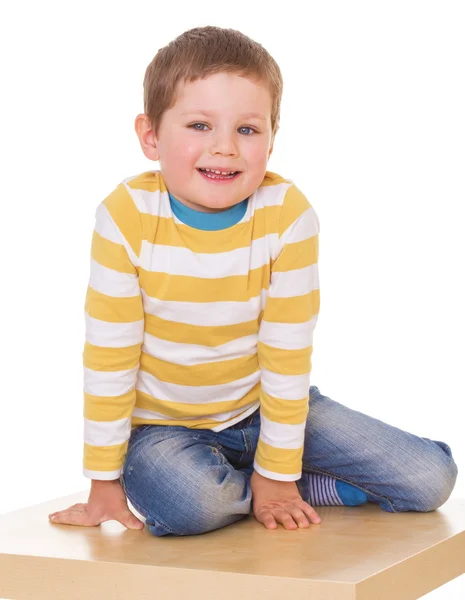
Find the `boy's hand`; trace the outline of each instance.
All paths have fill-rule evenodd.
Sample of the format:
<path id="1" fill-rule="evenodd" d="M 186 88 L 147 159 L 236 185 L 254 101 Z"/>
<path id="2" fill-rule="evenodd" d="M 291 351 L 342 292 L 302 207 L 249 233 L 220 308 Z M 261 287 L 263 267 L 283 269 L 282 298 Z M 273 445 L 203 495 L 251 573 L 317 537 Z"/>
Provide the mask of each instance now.
<path id="1" fill-rule="evenodd" d="M 129 509 L 125 493 L 119 481 L 120 480 L 104 481 L 99 481 L 93 480 L 89 496 L 88 503 L 81 503 L 75 504 L 64 510 L 49 514 L 48 516 L 51 522 L 54 523 L 84 526 L 97 526 L 105 521 L 112 520 L 116 520 L 129 529 L 143 529 L 144 525 Z"/>
<path id="2" fill-rule="evenodd" d="M 295 529 L 299 526 L 305 528 L 309 526 L 309 522 L 314 524 L 321 523 L 321 519 L 314 509 L 306 502 L 302 498 L 299 492 L 295 481 L 286 482 L 274 480 L 261 476 L 258 472 L 254 471 L 251 477 L 252 500 L 254 517 L 268 529 L 277 529 L 277 522 L 282 524 L 285 529 Z"/>

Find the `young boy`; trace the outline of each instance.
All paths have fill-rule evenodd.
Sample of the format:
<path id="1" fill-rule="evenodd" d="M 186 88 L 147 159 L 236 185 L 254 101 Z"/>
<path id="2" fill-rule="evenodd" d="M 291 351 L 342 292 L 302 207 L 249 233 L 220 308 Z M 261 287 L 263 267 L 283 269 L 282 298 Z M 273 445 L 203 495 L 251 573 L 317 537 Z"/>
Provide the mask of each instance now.
<path id="1" fill-rule="evenodd" d="M 458 472 L 448 444 L 414 436 L 339 404 L 309 385 L 314 330 L 319 312 L 318 246 L 319 220 L 310 202 L 292 181 L 266 169 L 279 125 L 282 78 L 278 65 L 263 47 L 238 31 L 207 26 L 187 31 L 158 52 L 146 71 L 144 82 L 144 111 L 134 123 L 145 157 L 160 163 L 160 169 L 125 178 L 98 207 L 92 246 L 91 272 L 86 301 L 86 342 L 84 350 L 84 475 L 92 480 L 89 501 L 49 515 L 53 522 L 91 526 L 113 518 L 131 529 L 145 526 L 128 508 L 127 498 L 157 536 L 205 533 L 234 522 L 251 513 L 269 530 L 281 523 L 287 530 L 322 522 L 312 505 L 360 505 L 370 500 L 388 512 L 433 510 L 448 500 Z"/>

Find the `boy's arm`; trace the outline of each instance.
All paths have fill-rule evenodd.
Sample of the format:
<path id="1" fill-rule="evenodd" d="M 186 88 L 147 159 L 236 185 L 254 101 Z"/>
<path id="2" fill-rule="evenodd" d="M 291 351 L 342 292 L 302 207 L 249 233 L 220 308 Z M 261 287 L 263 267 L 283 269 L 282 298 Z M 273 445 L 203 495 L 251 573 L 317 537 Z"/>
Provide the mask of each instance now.
<path id="1" fill-rule="evenodd" d="M 119 478 L 126 453 L 131 430 L 131 416 L 135 401 L 135 387 L 144 332 L 144 309 L 139 285 L 138 268 L 142 236 L 140 214 L 124 184 L 120 184 L 97 208 L 91 248 L 90 278 L 85 301 L 85 326 L 86 338 L 83 355 L 84 377 L 84 443 L 83 472 L 86 477 L 95 480 L 115 480 Z"/>
<path id="2" fill-rule="evenodd" d="M 314 329 L 317 321 L 320 305 L 320 297 L 318 267 L 319 241 L 319 218 L 302 192 L 293 184 L 287 190 L 280 218 L 278 254 L 272 265 L 270 285 L 258 337 L 258 357 L 262 373 L 260 399 L 261 429 L 254 461 L 254 470 L 268 479 L 288 482 L 300 479 L 302 472 L 302 462 L 305 428 L 309 407 L 309 391 Z"/>

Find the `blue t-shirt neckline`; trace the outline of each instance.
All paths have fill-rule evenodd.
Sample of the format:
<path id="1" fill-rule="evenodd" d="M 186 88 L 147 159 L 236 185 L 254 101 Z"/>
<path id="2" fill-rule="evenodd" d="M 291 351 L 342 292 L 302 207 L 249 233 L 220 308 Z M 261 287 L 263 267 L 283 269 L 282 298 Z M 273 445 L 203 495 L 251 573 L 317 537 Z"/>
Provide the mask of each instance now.
<path id="1" fill-rule="evenodd" d="M 179 220 L 185 224 L 196 229 L 208 231 L 213 231 L 226 229 L 240 222 L 246 212 L 249 198 L 248 198 L 225 210 L 215 213 L 207 213 L 195 210 L 185 205 L 178 200 L 168 191 L 172 211 Z"/>

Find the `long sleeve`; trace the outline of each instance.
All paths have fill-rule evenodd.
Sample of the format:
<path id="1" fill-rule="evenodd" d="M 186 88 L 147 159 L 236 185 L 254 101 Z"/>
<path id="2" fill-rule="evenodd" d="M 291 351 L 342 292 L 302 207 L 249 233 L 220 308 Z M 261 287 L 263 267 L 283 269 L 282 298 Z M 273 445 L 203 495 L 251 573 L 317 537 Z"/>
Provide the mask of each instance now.
<path id="1" fill-rule="evenodd" d="M 293 183 L 286 192 L 278 227 L 279 231 L 277 255 L 271 266 L 271 279 L 258 337 L 258 354 L 261 371 L 260 412 L 261 418 L 261 429 L 254 461 L 254 469 L 264 477 L 282 481 L 295 481 L 301 477 L 305 427 L 309 409 L 309 393 L 313 337 L 320 306 L 320 297 L 318 267 L 319 241 L 319 220 L 313 208 L 299 189 Z"/>
<path id="2" fill-rule="evenodd" d="M 83 354 L 84 388 L 84 443 L 83 472 L 86 477 L 99 480 L 112 480 L 120 478 L 131 430 L 131 416 L 135 401 L 135 385 L 138 371 L 144 331 L 144 311 L 138 276 L 139 257 L 142 240 L 140 214 L 124 184 L 120 184 L 97 208 L 91 247 L 90 278 L 85 301 L 85 324 L 86 338 Z"/>

